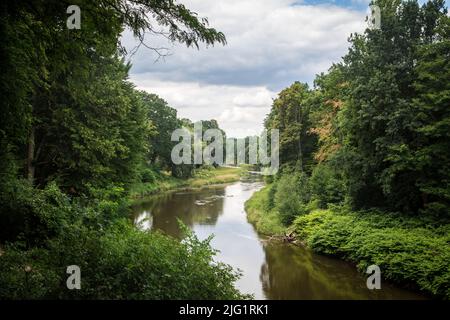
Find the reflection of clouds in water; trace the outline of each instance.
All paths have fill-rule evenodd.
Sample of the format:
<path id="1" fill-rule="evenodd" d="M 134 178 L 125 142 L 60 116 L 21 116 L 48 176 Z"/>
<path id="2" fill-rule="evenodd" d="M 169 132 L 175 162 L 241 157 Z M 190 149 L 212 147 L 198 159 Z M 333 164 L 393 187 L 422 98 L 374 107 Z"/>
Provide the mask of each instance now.
<path id="1" fill-rule="evenodd" d="M 230 233 L 232 233 L 237 236 L 243 238 L 252 240 L 256 241 L 260 241 L 259 240 L 256 236 L 252 236 L 240 233 L 238 233 L 233 231 Z"/>
<path id="2" fill-rule="evenodd" d="M 150 211 L 143 211 L 142 213 L 135 218 L 134 223 L 139 229 L 144 230 L 151 230 L 153 223 L 153 216 L 152 216 Z"/>

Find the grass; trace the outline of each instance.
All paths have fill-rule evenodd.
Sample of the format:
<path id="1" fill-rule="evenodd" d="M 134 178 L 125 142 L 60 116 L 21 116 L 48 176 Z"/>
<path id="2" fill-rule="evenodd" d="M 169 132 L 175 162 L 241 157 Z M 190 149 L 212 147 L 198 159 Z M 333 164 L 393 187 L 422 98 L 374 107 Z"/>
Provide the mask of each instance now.
<path id="1" fill-rule="evenodd" d="M 197 170 L 192 178 L 186 179 L 173 178 L 169 173 L 162 173 L 156 176 L 154 181 L 143 183 L 137 183 L 132 186 L 130 192 L 131 198 L 135 199 L 158 193 L 164 192 L 177 189 L 182 189 L 199 188 L 210 185 L 229 183 L 234 182 L 239 180 L 243 169 L 238 167 L 220 167 L 216 168 L 205 168 Z"/>
<path id="2" fill-rule="evenodd" d="M 281 223 L 280 216 L 276 210 L 268 210 L 269 206 L 268 200 L 271 186 L 270 185 L 254 193 L 252 197 L 245 203 L 245 209 L 247 213 L 247 217 L 248 221 L 254 225 L 256 229 L 260 234 L 269 235 L 281 235 L 285 233 L 286 229 Z"/>
<path id="3" fill-rule="evenodd" d="M 168 174 L 162 173 L 156 177 L 154 181 L 150 182 L 142 182 L 133 184 L 130 189 L 130 197 L 134 199 L 146 196 L 179 188 L 187 186 L 187 180 L 179 179 L 173 177 Z"/>
<path id="4" fill-rule="evenodd" d="M 219 167 L 215 169 L 206 169 L 197 171 L 194 175 L 194 177 L 187 180 L 187 186 L 189 187 L 196 188 L 216 184 L 222 184 L 227 183 L 234 182 L 239 180 L 242 172 L 242 169 L 238 167 L 237 168 L 225 167 Z"/>

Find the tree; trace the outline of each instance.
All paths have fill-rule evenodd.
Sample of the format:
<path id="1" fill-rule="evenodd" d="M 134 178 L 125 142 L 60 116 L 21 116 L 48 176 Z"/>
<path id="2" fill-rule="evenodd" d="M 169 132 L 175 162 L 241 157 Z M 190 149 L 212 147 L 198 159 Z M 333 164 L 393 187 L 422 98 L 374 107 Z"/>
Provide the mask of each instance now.
<path id="1" fill-rule="evenodd" d="M 343 108 L 348 94 L 348 84 L 344 76 L 342 64 L 335 64 L 329 70 L 327 74 L 323 73 L 317 76 L 314 82 L 315 89 L 311 94 L 311 126 L 310 133 L 316 134 L 318 141 L 318 148 L 315 154 L 315 160 L 320 163 L 332 159 L 342 146 L 344 142 L 340 127 L 339 114 Z"/>
<path id="2" fill-rule="evenodd" d="M 307 84 L 296 82 L 289 87 L 281 91 L 278 96 L 273 102 L 271 110 L 266 119 L 264 125 L 268 132 L 272 129 L 276 129 L 280 130 L 280 163 L 283 165 L 294 165 L 301 171 L 308 170 L 312 164 L 313 160 L 313 151 L 315 147 L 315 136 L 309 132 L 310 126 L 309 111 L 309 100 L 310 94 Z"/>
<path id="3" fill-rule="evenodd" d="M 418 50 L 423 43 L 429 41 L 431 21 L 446 14 L 441 1 L 434 1 L 435 10 L 431 10 L 427 5 L 421 9 L 415 1 L 404 2 L 392 1 L 378 1 L 375 3 L 381 7 L 383 20 L 380 30 L 368 30 L 362 35 L 355 35 L 351 38 L 352 46 L 344 58 L 345 76 L 349 83 L 350 89 L 346 105 L 342 112 L 342 125 L 346 141 L 342 155 L 347 173 L 352 202 L 357 207 L 379 206 L 406 212 L 415 212 L 424 205 L 417 184 L 417 175 L 405 167 L 400 171 L 397 159 L 400 150 L 415 143 L 417 121 L 414 111 L 413 100 L 416 96 L 414 84 L 416 77 L 416 66 L 418 57 Z M 426 24 L 420 23 L 427 20 Z"/>
<path id="4" fill-rule="evenodd" d="M 171 141 L 172 132 L 176 129 L 181 128 L 181 123 L 177 116 L 177 111 L 168 105 L 166 101 L 154 94 L 150 94 L 140 90 L 139 95 L 148 119 L 153 126 L 154 134 L 148 137 L 150 147 L 146 158 L 149 164 L 157 164 L 164 168 L 170 168 L 172 163 L 171 158 L 171 151 L 175 143 Z"/>
<path id="5" fill-rule="evenodd" d="M 44 108 L 35 113 L 39 122 L 35 126 L 37 148 L 33 158 L 36 168 L 36 185 L 43 185 L 52 180 L 57 180 L 61 186 L 73 193 L 85 189 L 87 185 L 105 187 L 111 184 L 129 184 L 135 179 L 137 167 L 141 160 L 146 145 L 145 138 L 148 128 L 143 107 L 134 92 L 133 85 L 126 81 L 129 66 L 124 65 L 121 61 L 114 57 L 110 59 L 103 59 L 90 65 L 90 72 L 86 74 L 74 74 L 67 77 L 65 83 L 59 82 L 50 88 L 42 103 Z"/>
<path id="6" fill-rule="evenodd" d="M 392 157 L 393 166 L 390 171 L 394 172 L 408 170 L 414 173 L 416 177 L 415 187 L 420 191 L 423 208 L 434 215 L 447 216 L 450 208 L 450 78 L 450 17 L 440 17 L 437 33 L 433 37 L 433 41 L 421 47 L 418 53 L 418 62 L 416 67 L 417 79 L 414 84 L 418 96 L 413 101 L 414 112 L 416 124 L 414 128 L 415 138 L 411 144 L 402 146 L 397 149 L 398 153 L 396 157 Z"/>
<path id="7" fill-rule="evenodd" d="M 22 168 L 21 173 L 38 186 L 43 186 L 50 180 L 57 179 L 71 190 L 74 178 L 77 189 L 89 180 L 101 180 L 110 174 L 110 180 L 127 183 L 133 177 L 133 169 L 127 170 L 128 160 L 139 158 L 136 140 L 141 136 L 124 124 L 134 126 L 137 130 L 143 126 L 137 101 L 132 93 L 133 89 L 126 80 L 129 67 L 123 64 L 119 55 L 125 51 L 119 42 L 120 35 L 125 27 L 129 27 L 145 47 L 144 37 L 146 33 L 163 35 L 174 41 L 197 47 L 203 42 L 209 45 L 226 42 L 223 34 L 208 26 L 207 19 L 199 17 L 182 5 L 170 0 L 103 0 L 96 3 L 85 0 L 74 1 L 82 10 L 82 25 L 80 30 L 70 30 L 66 29 L 66 2 L 35 0 L 21 2 L 6 0 L 0 6 L 2 14 L 0 25 L 4 39 L 0 54 L 0 58 L 5 69 L 1 77 L 3 118 L 0 123 L 0 159 L 5 160 L 0 171 L 5 173 L 16 171 L 13 167 Z M 77 170 L 81 170 L 79 175 L 72 174 Z M 112 85 L 109 90 L 104 85 Z M 107 111 L 106 104 L 112 107 Z"/>

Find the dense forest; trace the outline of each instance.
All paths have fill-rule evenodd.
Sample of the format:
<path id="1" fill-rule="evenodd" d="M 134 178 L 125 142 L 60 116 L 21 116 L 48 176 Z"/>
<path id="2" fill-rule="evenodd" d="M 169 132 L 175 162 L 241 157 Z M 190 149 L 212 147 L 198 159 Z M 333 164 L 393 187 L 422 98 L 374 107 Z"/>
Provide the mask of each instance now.
<path id="1" fill-rule="evenodd" d="M 450 32 L 450 19 L 443 0 L 430 1 L 421 6 L 415 1 L 380 1 L 375 2 L 381 7 L 382 19 L 381 29 L 366 29 L 365 34 L 351 34 L 349 51 L 340 63 L 334 64 L 328 72 L 316 76 L 313 89 L 298 81 L 279 93 L 265 122 L 266 130 L 279 129 L 281 173 L 269 180 L 269 185 L 246 204 L 250 218 L 261 232 L 272 234 L 291 232 L 317 252 L 339 256 L 358 263 L 359 268 L 363 271 L 373 263 L 379 266 L 387 278 L 408 285 L 416 286 L 435 295 L 450 297 L 450 224 Z"/>
<path id="2" fill-rule="evenodd" d="M 0 299 L 247 299 L 234 285 L 240 274 L 230 266 L 215 260 L 216 251 L 210 245 L 211 238 L 200 240 L 184 225 L 185 238 L 181 241 L 157 232 L 142 232 L 128 219 L 131 198 L 183 184 L 207 166 L 173 163 L 171 133 L 181 126 L 192 132 L 195 124 L 188 119 L 180 119 L 175 109 L 159 96 L 136 89 L 128 77 L 131 66 L 126 60 L 126 49 L 120 42 L 122 32 L 127 28 L 142 42 L 145 34 L 158 35 L 162 26 L 169 40 L 196 48 L 201 45 L 226 45 L 226 36 L 183 5 L 170 0 L 75 0 L 70 2 L 83 8 L 83 28 L 66 29 L 68 3 L 57 0 L 5 0 L 0 3 L 1 64 L 0 171 Z M 420 6 L 416 0 L 377 0 L 383 19 L 380 29 L 367 29 L 363 34 L 351 34 L 349 52 L 325 73 L 316 76 L 313 87 L 297 81 L 278 94 L 264 123 L 266 130 L 280 129 L 280 172 L 266 178 L 266 186 L 246 203 L 248 218 L 260 233 L 274 235 L 288 234 L 315 251 L 355 262 L 362 272 L 371 264 L 379 265 L 387 279 L 441 298 L 450 299 L 450 18 L 443 0 L 431 0 Z M 75 264 L 83 270 L 83 290 L 66 290 L 67 266 Z M 220 129 L 216 120 L 202 121 L 203 129 Z"/>
<path id="3" fill-rule="evenodd" d="M 195 299 L 244 298 L 232 285 L 238 275 L 229 266 L 212 261 L 214 254 L 207 241 L 200 241 L 186 229 L 186 238 L 181 242 L 158 233 L 145 233 L 135 229 L 128 217 L 129 196 L 137 190 L 152 191 L 160 181 L 192 176 L 194 166 L 175 167 L 171 161 L 171 132 L 183 126 L 190 128 L 193 124 L 189 120 L 177 118 L 177 111 L 156 95 L 136 90 L 127 78 L 131 65 L 125 62 L 125 49 L 120 42 L 120 35 L 125 28 L 131 29 L 137 39 L 143 40 L 144 34 L 157 34 L 158 25 L 164 27 L 170 40 L 190 46 L 225 44 L 225 35 L 208 26 L 207 19 L 202 19 L 185 7 L 172 1 L 72 1 L 83 8 L 82 29 L 66 29 L 68 3 L 58 0 L 4 1 L 0 4 L 2 44 L 0 55 L 1 64 L 0 173 L 0 297 L 12 299 L 22 298 L 110 298 Z M 66 266 L 77 264 L 83 271 L 83 290 L 66 290 Z M 213 120 L 203 122 L 204 129 L 218 127 L 217 122 Z"/>

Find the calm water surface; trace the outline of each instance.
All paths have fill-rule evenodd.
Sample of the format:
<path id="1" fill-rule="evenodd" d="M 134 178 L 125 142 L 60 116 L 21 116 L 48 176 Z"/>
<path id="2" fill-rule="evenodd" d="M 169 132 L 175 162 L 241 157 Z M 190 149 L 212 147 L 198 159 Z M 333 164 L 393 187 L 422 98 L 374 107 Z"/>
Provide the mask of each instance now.
<path id="1" fill-rule="evenodd" d="M 244 209 L 244 203 L 257 190 L 263 186 L 261 182 L 240 182 L 225 186 L 215 187 L 194 191 L 170 193 L 149 198 L 133 207 L 133 220 L 143 229 L 158 229 L 172 236 L 180 238 L 181 231 L 176 220 L 180 219 L 194 231 L 201 240 L 213 234 L 212 246 L 220 251 L 215 258 L 243 271 L 243 276 L 237 283 L 237 287 L 243 292 L 253 294 L 256 299 L 419 299 L 424 298 L 416 293 L 397 288 L 382 281 L 382 290 L 368 290 L 366 286 L 366 278 L 357 272 L 354 266 L 340 260 L 315 254 L 307 249 L 292 245 L 270 242 L 258 235 L 252 225 L 248 223 Z"/>

